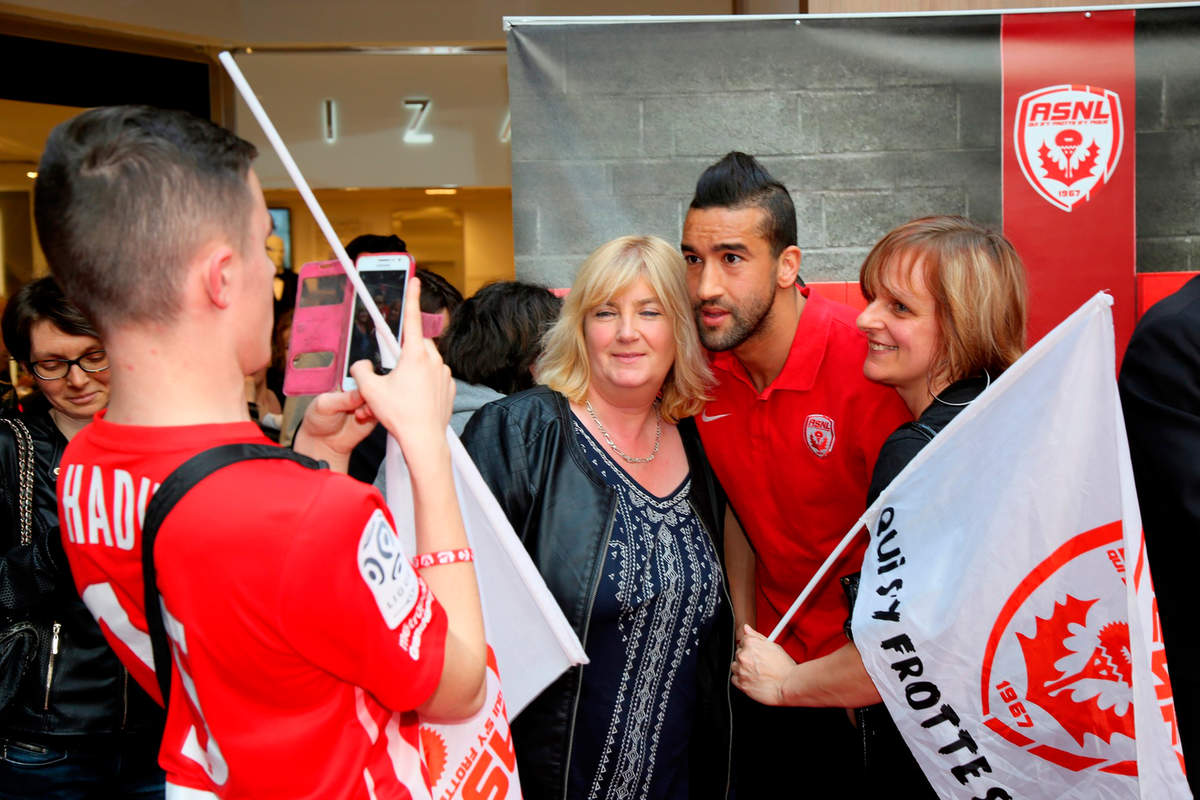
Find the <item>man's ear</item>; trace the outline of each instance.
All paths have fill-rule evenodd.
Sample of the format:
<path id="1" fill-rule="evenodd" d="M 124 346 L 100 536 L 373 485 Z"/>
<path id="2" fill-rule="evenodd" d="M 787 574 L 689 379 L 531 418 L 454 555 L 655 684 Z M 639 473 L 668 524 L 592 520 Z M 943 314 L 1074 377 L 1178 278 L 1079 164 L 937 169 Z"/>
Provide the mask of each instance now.
<path id="1" fill-rule="evenodd" d="M 232 300 L 233 272 L 236 265 L 235 253 L 227 243 L 213 242 L 204 248 L 198 257 L 204 290 L 210 303 L 215 306 L 222 309 L 228 308 Z"/>
<path id="2" fill-rule="evenodd" d="M 796 284 L 802 259 L 802 253 L 798 246 L 793 246 L 786 247 L 779 257 L 777 273 L 777 288 L 786 288 Z"/>

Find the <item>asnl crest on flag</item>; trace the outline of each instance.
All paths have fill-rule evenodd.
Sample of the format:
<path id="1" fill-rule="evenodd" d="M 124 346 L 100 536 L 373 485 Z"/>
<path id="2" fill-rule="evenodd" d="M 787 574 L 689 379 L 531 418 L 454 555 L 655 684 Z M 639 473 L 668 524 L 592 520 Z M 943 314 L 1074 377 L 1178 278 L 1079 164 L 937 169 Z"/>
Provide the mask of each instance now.
<path id="1" fill-rule="evenodd" d="M 1189 798 L 1167 666 L 1159 628 L 1116 385 L 1111 298 L 1100 293 L 1044 338 L 928 444 L 882 494 L 864 517 L 870 538 L 853 615 L 854 641 L 895 722 L 935 791 L 946 798 L 1142 798 Z"/>
<path id="2" fill-rule="evenodd" d="M 1025 177 L 1034 190 L 1055 207 L 1069 213 L 1078 202 L 1089 199 L 1109 181 L 1118 164 L 1124 141 L 1120 96 L 1115 92 L 1096 87 L 1063 84 L 1041 88 L 1025 94 L 1018 101 L 1013 139 L 1018 162 Z"/>

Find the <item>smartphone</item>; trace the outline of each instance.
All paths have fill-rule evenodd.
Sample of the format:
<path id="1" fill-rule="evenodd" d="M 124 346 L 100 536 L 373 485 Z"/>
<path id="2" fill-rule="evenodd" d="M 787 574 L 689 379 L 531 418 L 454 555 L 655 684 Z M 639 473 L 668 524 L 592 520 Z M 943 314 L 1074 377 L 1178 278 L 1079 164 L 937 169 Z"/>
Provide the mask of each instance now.
<path id="1" fill-rule="evenodd" d="M 405 291 L 409 274 L 415 267 L 414 259 L 407 253 L 386 253 L 382 254 L 364 254 L 358 258 L 356 265 L 359 275 L 394 335 L 399 339 L 404 311 Z M 346 355 L 342 369 L 342 388 L 349 391 L 358 387 L 349 373 L 349 366 L 361 359 L 371 359 L 377 374 L 385 374 L 394 364 L 394 358 L 375 326 L 363 302 L 356 294 L 352 313 L 348 323 Z"/>
<path id="2" fill-rule="evenodd" d="M 297 298 L 290 338 L 283 390 L 286 396 L 311 395 L 334 390 L 340 385 L 340 372 L 346 349 L 346 322 L 351 312 L 350 283 L 339 261 L 307 262 L 300 269 L 297 284 Z"/>

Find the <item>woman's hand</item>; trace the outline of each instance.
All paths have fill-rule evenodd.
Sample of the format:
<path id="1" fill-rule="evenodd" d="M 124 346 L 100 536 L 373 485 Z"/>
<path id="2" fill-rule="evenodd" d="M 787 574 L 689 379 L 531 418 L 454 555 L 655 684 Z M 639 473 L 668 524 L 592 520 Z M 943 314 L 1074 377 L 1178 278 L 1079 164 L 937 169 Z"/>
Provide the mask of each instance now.
<path id="1" fill-rule="evenodd" d="M 748 625 L 744 625 L 739 644 L 732 667 L 732 681 L 735 686 L 757 702 L 775 706 L 784 704 L 783 688 L 786 679 L 796 665 L 783 648 L 768 639 Z"/>
<path id="2" fill-rule="evenodd" d="M 832 653 L 798 664 L 778 645 L 771 642 L 749 626 L 745 626 L 732 668 L 734 685 L 756 701 L 768 705 L 856 708 L 881 702 L 880 696 L 869 675 L 855 646 L 848 641 Z"/>

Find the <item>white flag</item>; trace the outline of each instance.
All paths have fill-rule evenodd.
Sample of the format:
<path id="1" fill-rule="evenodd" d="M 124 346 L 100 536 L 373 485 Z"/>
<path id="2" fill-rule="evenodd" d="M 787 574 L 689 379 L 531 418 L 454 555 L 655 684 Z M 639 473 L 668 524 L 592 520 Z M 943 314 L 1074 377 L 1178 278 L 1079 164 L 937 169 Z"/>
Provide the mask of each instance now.
<path id="1" fill-rule="evenodd" d="M 521 794 L 508 718 L 517 713 L 571 666 L 588 661 L 581 644 L 503 512 L 455 434 L 447 428 L 457 495 L 468 539 L 475 554 L 475 565 L 489 650 L 487 695 L 484 705 L 474 717 L 452 724 L 421 721 L 422 758 L 428 768 L 434 800 L 455 800 L 466 797 L 488 797 L 497 800 L 520 800 Z M 414 516 L 410 476 L 397 442 L 388 436 L 385 465 L 387 501 L 406 552 L 415 553 Z"/>
<path id="2" fill-rule="evenodd" d="M 494 650 L 510 716 L 514 716 L 571 666 L 587 662 L 582 646 L 501 508 L 456 436 L 447 428 L 459 505 L 474 556 L 488 642 Z M 411 485 L 408 471 L 395 439 L 388 437 L 386 462 L 387 500 L 406 550 L 415 553 Z"/>
<path id="3" fill-rule="evenodd" d="M 945 798 L 1136 798 L 1161 800 L 1189 797 L 1116 385 L 1111 298 L 1100 293 L 1043 339 L 928 444 L 877 500 L 865 517 L 870 538 L 853 616 L 855 643 L 893 718 L 935 790 Z"/>

